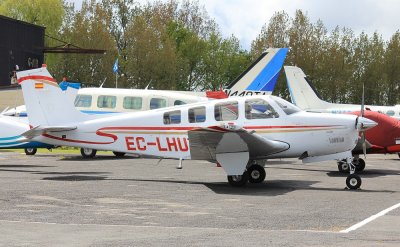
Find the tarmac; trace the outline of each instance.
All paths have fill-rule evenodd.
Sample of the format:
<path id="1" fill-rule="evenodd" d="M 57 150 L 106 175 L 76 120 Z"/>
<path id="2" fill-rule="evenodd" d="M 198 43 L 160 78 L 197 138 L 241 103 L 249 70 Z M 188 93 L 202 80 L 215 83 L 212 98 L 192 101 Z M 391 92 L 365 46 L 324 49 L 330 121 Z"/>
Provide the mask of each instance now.
<path id="1" fill-rule="evenodd" d="M 77 155 L 41 154 L 29 157 L 19 152 L 0 151 L 0 246 L 400 246 L 400 158 L 396 155 L 367 155 L 366 170 L 360 174 L 363 180 L 361 190 L 353 191 L 345 189 L 346 174 L 340 174 L 334 161 L 303 165 L 298 159 L 270 160 L 266 166 L 267 178 L 262 184 L 250 184 L 242 188 L 235 188 L 228 185 L 224 171 L 214 164 L 202 161 L 184 161 L 182 170 L 175 169 L 179 161 L 135 158 L 131 157 L 119 158 L 105 155 L 86 160 Z"/>

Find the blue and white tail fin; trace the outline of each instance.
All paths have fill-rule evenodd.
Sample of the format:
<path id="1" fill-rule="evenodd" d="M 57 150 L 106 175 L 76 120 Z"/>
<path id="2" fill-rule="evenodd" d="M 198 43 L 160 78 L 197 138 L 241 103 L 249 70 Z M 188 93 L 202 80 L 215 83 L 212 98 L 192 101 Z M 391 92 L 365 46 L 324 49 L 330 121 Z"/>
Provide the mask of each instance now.
<path id="1" fill-rule="evenodd" d="M 71 98 L 71 92 L 61 90 L 55 79 L 51 76 L 46 67 L 41 68 L 17 72 L 18 81 L 21 85 L 29 119 L 30 125 L 35 126 L 56 126 L 88 120 L 91 118 L 75 109 L 73 100 Z"/>
<path id="2" fill-rule="evenodd" d="M 235 80 L 230 83 L 225 91 L 228 96 L 239 96 L 257 94 L 271 94 L 274 88 L 279 77 L 279 73 L 282 67 L 288 51 L 288 48 L 269 48 L 242 73 Z"/>
<path id="3" fill-rule="evenodd" d="M 307 81 L 306 76 L 303 71 L 299 68 L 295 66 L 284 66 L 285 73 L 286 75 L 288 88 L 289 90 L 292 103 L 296 105 L 300 108 L 307 111 L 307 110 L 324 109 L 330 107 L 331 103 L 321 100 L 320 97 L 311 84 Z"/>

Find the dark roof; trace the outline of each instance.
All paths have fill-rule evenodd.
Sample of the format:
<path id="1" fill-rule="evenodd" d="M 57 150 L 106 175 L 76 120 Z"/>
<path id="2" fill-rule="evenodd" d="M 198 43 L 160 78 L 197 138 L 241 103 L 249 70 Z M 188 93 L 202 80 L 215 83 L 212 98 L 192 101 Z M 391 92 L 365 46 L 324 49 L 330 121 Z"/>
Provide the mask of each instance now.
<path id="1" fill-rule="evenodd" d="M 14 22 L 25 25 L 32 26 L 38 28 L 45 29 L 45 27 L 37 25 L 23 21 L 11 18 L 6 16 L 0 15 L 0 19 L 6 20 L 9 21 Z"/>

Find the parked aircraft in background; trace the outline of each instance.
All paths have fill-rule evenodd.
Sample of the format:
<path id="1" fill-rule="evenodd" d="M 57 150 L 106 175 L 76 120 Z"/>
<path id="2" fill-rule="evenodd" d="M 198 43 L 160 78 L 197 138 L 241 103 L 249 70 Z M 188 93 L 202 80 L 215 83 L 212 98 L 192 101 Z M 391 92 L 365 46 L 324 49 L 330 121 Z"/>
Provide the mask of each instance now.
<path id="1" fill-rule="evenodd" d="M 355 146 L 360 131 L 373 127 L 376 123 L 365 118 L 352 115 L 340 115 L 308 113 L 275 96 L 252 96 L 231 98 L 170 107 L 155 110 L 104 116 L 83 114 L 75 108 L 72 102 L 63 94 L 58 85 L 45 68 L 17 72 L 18 82 L 21 83 L 30 123 L 34 127 L 23 134 L 28 140 L 42 141 L 49 144 L 107 150 L 159 157 L 180 159 L 207 160 L 220 163 L 228 176 L 229 183 L 234 186 L 242 186 L 248 182 L 259 183 L 265 179 L 265 171 L 262 165 L 263 160 L 277 158 L 299 157 L 304 163 L 335 159 L 347 159 L 351 171 L 345 182 L 350 189 L 358 189 L 361 184 L 361 178 L 354 173 L 354 166 L 351 162 L 351 151 Z"/>
<path id="2" fill-rule="evenodd" d="M 76 84 L 72 83 L 66 83 L 59 86 L 70 95 L 72 101 L 75 101 L 75 107 L 85 113 L 90 114 L 106 114 L 133 111 L 139 111 L 148 110 L 190 103 L 206 101 L 210 99 L 228 97 L 224 92 L 199 92 L 179 91 L 161 90 L 127 89 L 103 88 L 84 88 L 80 89 Z M 233 95 L 242 96 L 256 94 L 271 94 L 277 80 L 288 50 L 287 48 L 269 48 L 226 88 L 227 92 Z M 25 106 L 20 106 L 3 112 L 3 115 L 22 117 L 27 116 Z M 97 150 L 86 148 L 81 148 L 81 155 L 86 158 L 93 158 L 96 154 Z M 79 89 L 77 96 L 75 90 L 65 90 L 68 88 Z M 118 156 L 123 156 L 125 153 L 113 153 Z M 36 152 L 36 150 L 26 151 L 27 152 Z"/>
<path id="3" fill-rule="evenodd" d="M 377 127 L 365 131 L 366 145 L 366 153 L 371 154 L 375 154 L 400 153 L 400 122 L 393 118 L 381 113 L 373 111 L 365 110 L 363 115 L 367 118 L 372 120 L 378 123 Z M 364 170 L 365 166 L 365 161 L 358 156 L 363 153 L 362 145 L 357 145 L 352 152 L 354 156 L 354 162 L 356 166 L 356 171 L 360 171 Z M 348 172 L 349 168 L 346 162 L 339 162 L 338 167 L 339 171 L 344 172 Z M 348 113 L 359 116 L 360 115 L 360 111 Z"/>
<path id="4" fill-rule="evenodd" d="M 286 74 L 287 82 L 292 102 L 303 110 L 315 112 L 334 113 L 347 113 L 360 110 L 361 105 L 351 104 L 339 104 L 331 103 L 324 101 L 320 98 L 318 94 L 311 85 L 303 71 L 299 68 L 294 66 L 283 66 Z M 400 105 L 390 106 L 383 106 L 365 105 L 365 109 L 369 109 L 373 111 L 377 111 L 397 119 L 400 119 Z"/>
<path id="5" fill-rule="evenodd" d="M 28 124 L 16 121 L 13 117 L 11 117 L 0 115 L 0 149 L 9 148 L 24 148 L 27 155 L 35 155 L 37 147 L 44 148 L 51 148 L 55 146 L 28 140 L 20 135 L 30 129 L 30 127 Z"/>
<path id="6" fill-rule="evenodd" d="M 89 114 L 98 114 L 148 110 L 171 106 L 203 101 L 207 101 L 211 98 L 215 98 L 215 93 L 183 91 L 159 90 L 137 89 L 94 88 L 81 88 L 78 92 L 77 96 L 74 95 L 75 105 L 79 110 Z M 265 94 L 271 94 L 275 86 L 288 51 L 288 48 L 268 48 L 266 52 L 262 53 L 246 70 L 227 86 L 225 90 L 227 96 L 239 96 Z M 2 113 L 5 115 L 12 116 L 26 116 L 26 109 L 23 105 L 12 109 Z M 217 98 L 221 98 L 221 94 L 217 93 Z"/>

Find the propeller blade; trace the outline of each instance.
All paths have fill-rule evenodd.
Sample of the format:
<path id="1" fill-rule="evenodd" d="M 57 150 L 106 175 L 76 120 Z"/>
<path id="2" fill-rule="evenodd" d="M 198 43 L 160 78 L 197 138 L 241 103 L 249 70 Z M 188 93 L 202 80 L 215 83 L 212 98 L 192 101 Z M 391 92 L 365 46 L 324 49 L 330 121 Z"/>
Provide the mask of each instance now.
<path id="1" fill-rule="evenodd" d="M 364 130 L 362 133 L 361 131 L 361 135 L 362 147 L 365 160 L 366 158 L 366 142 Z"/>
<path id="2" fill-rule="evenodd" d="M 364 96 L 365 98 L 364 91 L 364 83 L 362 89 L 362 94 L 361 109 L 361 117 L 365 116 L 364 115 L 364 101 L 365 103 L 364 99 L 365 100 Z"/>

